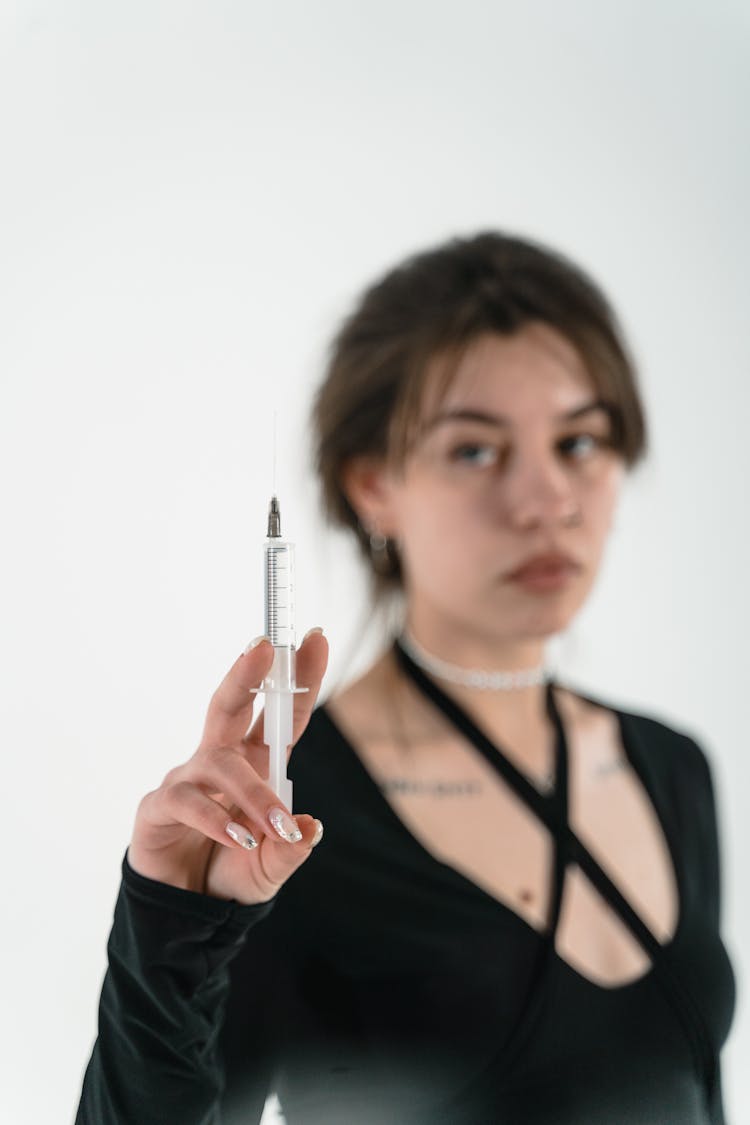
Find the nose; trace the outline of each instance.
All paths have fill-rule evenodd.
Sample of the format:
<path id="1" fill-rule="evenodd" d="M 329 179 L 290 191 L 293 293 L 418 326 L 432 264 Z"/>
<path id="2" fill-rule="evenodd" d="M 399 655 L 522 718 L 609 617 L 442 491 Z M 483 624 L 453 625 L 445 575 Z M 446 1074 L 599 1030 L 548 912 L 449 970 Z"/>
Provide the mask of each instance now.
<path id="1" fill-rule="evenodd" d="M 557 528 L 577 513 L 577 505 L 573 487 L 565 468 L 550 457 L 534 456 L 519 460 L 504 481 L 505 517 L 511 526 L 521 531 L 539 527 Z"/>

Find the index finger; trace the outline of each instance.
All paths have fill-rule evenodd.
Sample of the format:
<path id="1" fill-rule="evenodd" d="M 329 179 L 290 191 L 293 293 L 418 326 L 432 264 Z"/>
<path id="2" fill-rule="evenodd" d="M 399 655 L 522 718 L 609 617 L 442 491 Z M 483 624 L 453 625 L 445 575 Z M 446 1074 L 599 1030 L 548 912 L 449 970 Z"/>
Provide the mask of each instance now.
<path id="1" fill-rule="evenodd" d="M 201 741 L 202 745 L 224 746 L 239 742 L 246 733 L 252 720 L 255 696 L 250 689 L 259 687 L 272 665 L 274 653 L 273 647 L 268 637 L 262 637 L 241 654 L 230 669 L 212 696 L 208 708 Z"/>
<path id="2" fill-rule="evenodd" d="M 311 631 L 306 637 L 296 654 L 296 681 L 298 686 L 307 687 L 308 691 L 294 695 L 292 746 L 297 741 L 307 724 L 317 699 L 328 659 L 328 642 L 322 632 Z M 263 747 L 263 713 L 257 716 L 244 740 L 246 745 Z"/>

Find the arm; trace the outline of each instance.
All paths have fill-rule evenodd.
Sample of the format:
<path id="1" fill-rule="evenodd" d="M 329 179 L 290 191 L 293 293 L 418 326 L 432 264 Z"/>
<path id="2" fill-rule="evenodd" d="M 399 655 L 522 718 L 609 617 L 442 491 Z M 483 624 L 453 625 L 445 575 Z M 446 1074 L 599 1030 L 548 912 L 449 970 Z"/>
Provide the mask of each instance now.
<path id="1" fill-rule="evenodd" d="M 229 979 L 228 968 L 252 927 L 261 922 L 272 909 L 272 903 L 244 906 L 152 881 L 136 873 L 124 858 L 122 882 L 108 945 L 109 967 L 104 980 L 99 1009 L 99 1033 L 84 1079 L 75 1125 L 163 1125 L 172 1121 L 185 1125 L 208 1125 L 219 1120 L 218 1107 L 223 1084 L 223 1069 L 218 1048 Z M 266 1088 L 270 1059 L 263 1055 L 265 1072 L 253 1077 Z"/>
<path id="2" fill-rule="evenodd" d="M 243 947 L 250 929 L 265 918 L 279 889 L 306 860 L 321 836 L 322 826 L 306 813 L 293 818 L 264 779 L 268 769 L 268 749 L 264 742 L 262 714 L 253 721 L 253 690 L 269 669 L 274 651 L 268 642 L 248 648 L 234 664 L 212 698 L 199 747 L 187 762 L 169 772 L 160 786 L 140 801 L 108 945 L 109 962 L 99 1008 L 99 1034 L 84 1080 L 76 1125 L 210 1125 L 218 1120 L 224 1080 L 218 1038 L 223 1024 L 231 960 Z M 299 649 L 298 672 L 309 692 L 295 698 L 293 740 L 296 744 L 309 719 L 326 663 L 327 642 L 315 634 Z M 260 972 L 249 1001 L 261 1012 L 269 976 Z M 274 1053 L 261 1027 L 253 1067 L 262 1071 L 261 1056 L 269 1060 Z"/>

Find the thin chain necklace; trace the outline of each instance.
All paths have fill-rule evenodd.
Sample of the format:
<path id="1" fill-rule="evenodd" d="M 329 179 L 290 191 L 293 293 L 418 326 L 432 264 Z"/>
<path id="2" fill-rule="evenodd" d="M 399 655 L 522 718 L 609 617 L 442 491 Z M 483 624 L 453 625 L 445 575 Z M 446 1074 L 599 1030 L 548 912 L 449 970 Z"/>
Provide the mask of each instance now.
<path id="1" fill-rule="evenodd" d="M 399 643 L 415 663 L 424 670 L 447 681 L 480 690 L 491 691 L 514 690 L 545 683 L 552 678 L 552 672 L 544 665 L 515 672 L 490 671 L 481 669 L 470 669 L 451 664 L 429 653 L 418 644 L 411 635 L 404 630 L 399 637 Z"/>

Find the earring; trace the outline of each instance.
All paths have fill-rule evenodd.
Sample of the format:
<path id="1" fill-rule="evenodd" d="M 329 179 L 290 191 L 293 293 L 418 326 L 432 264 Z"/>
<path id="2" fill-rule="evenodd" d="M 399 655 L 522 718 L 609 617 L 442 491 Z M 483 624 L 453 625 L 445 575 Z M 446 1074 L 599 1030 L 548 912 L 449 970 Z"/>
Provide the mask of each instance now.
<path id="1" fill-rule="evenodd" d="M 380 574 L 389 574 L 393 569 L 393 559 L 391 553 L 392 542 L 379 529 L 376 522 L 369 527 L 364 528 L 369 540 L 370 551 L 373 568 Z"/>
<path id="2" fill-rule="evenodd" d="M 371 531 L 369 535 L 369 541 L 371 552 L 374 555 L 380 554 L 387 550 L 388 541 L 387 538 L 377 531 Z"/>

